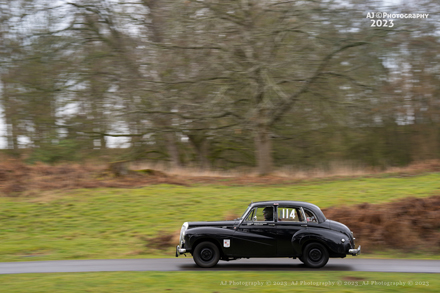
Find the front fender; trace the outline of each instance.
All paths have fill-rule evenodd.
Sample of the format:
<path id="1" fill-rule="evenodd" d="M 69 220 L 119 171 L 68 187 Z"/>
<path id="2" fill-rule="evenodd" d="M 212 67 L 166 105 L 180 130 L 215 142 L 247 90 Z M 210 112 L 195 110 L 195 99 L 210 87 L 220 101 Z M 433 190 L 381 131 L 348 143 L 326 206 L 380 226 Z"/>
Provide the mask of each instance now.
<path id="1" fill-rule="evenodd" d="M 349 239 L 346 235 L 340 232 L 332 230 L 326 230 L 308 227 L 307 229 L 301 230 L 294 234 L 291 241 L 294 249 L 298 256 L 302 256 L 305 247 L 308 243 L 313 242 L 317 242 L 322 244 L 326 246 L 329 251 L 330 257 L 343 257 L 347 254 L 349 249 L 351 248 Z M 341 241 L 345 238 L 345 242 Z"/>
<path id="2" fill-rule="evenodd" d="M 235 231 L 231 229 L 227 228 L 215 227 L 199 227 L 197 228 L 193 228 L 186 231 L 185 238 L 185 247 L 188 252 L 192 252 L 195 246 L 199 243 L 203 241 L 210 241 L 216 244 L 220 250 L 222 254 L 225 254 L 225 249 L 223 245 L 223 239 L 231 238 Z"/>

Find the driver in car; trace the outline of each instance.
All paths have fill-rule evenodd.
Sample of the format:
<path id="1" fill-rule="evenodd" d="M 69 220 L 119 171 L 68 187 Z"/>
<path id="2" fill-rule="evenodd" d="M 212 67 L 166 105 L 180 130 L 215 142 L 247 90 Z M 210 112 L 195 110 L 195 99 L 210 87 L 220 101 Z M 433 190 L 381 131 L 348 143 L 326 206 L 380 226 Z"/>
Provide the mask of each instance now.
<path id="1" fill-rule="evenodd" d="M 263 210 L 263 216 L 264 214 L 265 221 L 273 221 L 273 208 L 271 207 L 265 207 Z"/>

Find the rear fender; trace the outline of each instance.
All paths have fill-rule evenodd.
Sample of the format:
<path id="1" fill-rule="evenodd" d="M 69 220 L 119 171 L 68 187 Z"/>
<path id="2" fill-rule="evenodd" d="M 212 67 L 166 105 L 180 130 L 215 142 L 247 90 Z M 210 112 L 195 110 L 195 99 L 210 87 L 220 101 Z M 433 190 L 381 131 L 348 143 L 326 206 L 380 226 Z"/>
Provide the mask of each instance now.
<path id="1" fill-rule="evenodd" d="M 317 242 L 323 244 L 328 250 L 330 257 L 345 257 L 350 248 L 349 238 L 344 234 L 333 230 L 329 230 L 317 229 L 309 227 L 308 229 L 301 230 L 294 234 L 291 241 L 293 248 L 297 254 L 302 257 L 305 246 L 309 243 L 313 242 Z M 344 238 L 345 242 L 342 241 Z"/>

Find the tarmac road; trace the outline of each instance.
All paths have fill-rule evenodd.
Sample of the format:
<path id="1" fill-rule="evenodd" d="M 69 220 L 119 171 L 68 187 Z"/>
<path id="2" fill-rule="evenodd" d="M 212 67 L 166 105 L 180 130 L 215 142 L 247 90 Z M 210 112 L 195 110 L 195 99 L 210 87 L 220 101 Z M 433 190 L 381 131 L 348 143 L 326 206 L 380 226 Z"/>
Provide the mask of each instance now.
<path id="1" fill-rule="evenodd" d="M 0 274 L 44 273 L 81 272 L 127 271 L 198 271 L 202 270 L 219 271 L 315 271 L 317 270 L 307 268 L 298 260 L 294 260 L 286 258 L 262 258 L 244 259 L 228 262 L 220 261 L 216 267 L 208 269 L 202 269 L 196 266 L 191 257 L 180 257 L 178 258 L 156 259 L 130 259 L 108 260 L 78 260 L 44 261 L 8 262 L 0 263 Z M 379 259 L 365 259 L 348 258 L 344 259 L 330 259 L 328 263 L 324 268 L 318 269 L 320 271 L 354 271 L 387 272 L 428 273 L 440 273 L 440 260 L 401 260 Z"/>

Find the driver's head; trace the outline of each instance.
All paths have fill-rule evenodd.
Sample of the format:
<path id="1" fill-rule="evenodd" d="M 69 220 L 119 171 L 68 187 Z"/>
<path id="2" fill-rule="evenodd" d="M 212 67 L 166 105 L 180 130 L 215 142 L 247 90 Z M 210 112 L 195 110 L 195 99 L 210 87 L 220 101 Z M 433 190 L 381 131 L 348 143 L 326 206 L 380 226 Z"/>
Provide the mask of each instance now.
<path id="1" fill-rule="evenodd" d="M 263 214 L 266 221 L 272 221 L 273 219 L 273 208 L 271 207 L 265 207 L 263 210 Z"/>

